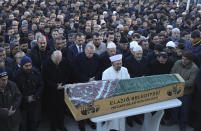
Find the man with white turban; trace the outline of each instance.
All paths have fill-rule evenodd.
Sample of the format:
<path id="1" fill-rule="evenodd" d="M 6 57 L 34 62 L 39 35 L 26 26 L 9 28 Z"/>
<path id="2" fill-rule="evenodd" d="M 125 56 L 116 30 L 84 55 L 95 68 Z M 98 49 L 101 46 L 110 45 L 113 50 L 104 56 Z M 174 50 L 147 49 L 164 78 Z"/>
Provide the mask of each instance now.
<path id="1" fill-rule="evenodd" d="M 124 64 L 124 65 L 128 70 L 129 73 L 132 78 L 137 77 L 139 77 L 144 76 L 148 74 L 148 69 L 147 65 L 148 63 L 147 58 L 143 56 L 143 51 L 141 46 L 139 45 L 135 45 L 137 46 L 134 46 L 132 53 L 132 55 L 126 58 Z"/>
<path id="2" fill-rule="evenodd" d="M 106 80 L 123 79 L 129 79 L 130 77 L 130 76 L 127 69 L 124 67 L 122 67 L 122 54 L 118 54 L 118 55 L 111 56 L 110 59 L 110 60 L 112 64 L 112 66 L 107 69 L 103 72 L 102 79 L 102 80 Z M 119 130 L 120 130 L 120 124 L 121 126 L 124 125 L 125 127 L 125 118 L 120 118 L 122 119 L 116 119 L 109 121 L 107 121 L 104 125 L 106 129 Z"/>

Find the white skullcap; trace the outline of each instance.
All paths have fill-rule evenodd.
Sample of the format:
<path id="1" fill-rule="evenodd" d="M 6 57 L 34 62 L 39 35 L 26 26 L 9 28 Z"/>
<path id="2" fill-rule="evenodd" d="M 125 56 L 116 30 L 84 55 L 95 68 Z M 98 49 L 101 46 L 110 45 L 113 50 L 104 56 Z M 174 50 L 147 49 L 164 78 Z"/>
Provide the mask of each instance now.
<path id="1" fill-rule="evenodd" d="M 120 23 L 117 27 L 118 29 L 122 29 L 124 26 L 121 24 Z"/>
<path id="2" fill-rule="evenodd" d="M 152 19 L 156 22 L 157 22 L 157 19 Z"/>
<path id="3" fill-rule="evenodd" d="M 183 11 L 182 15 L 186 15 L 188 13 L 184 12 Z"/>
<path id="4" fill-rule="evenodd" d="M 111 56 L 110 59 L 111 62 L 117 61 L 122 59 L 122 54 L 118 54 L 118 55 Z"/>
<path id="5" fill-rule="evenodd" d="M 175 12 L 175 10 L 173 9 L 171 9 L 170 12 L 171 13 Z"/>
<path id="6" fill-rule="evenodd" d="M 41 2 L 40 5 L 45 4 L 45 2 Z"/>
<path id="7" fill-rule="evenodd" d="M 146 40 L 146 37 L 144 36 L 140 36 L 141 41 L 142 40 Z"/>
<path id="8" fill-rule="evenodd" d="M 113 15 L 117 14 L 117 12 L 115 11 L 113 11 Z"/>
<path id="9" fill-rule="evenodd" d="M 169 29 L 172 29 L 174 27 L 171 25 L 167 25 L 168 30 Z"/>
<path id="10" fill-rule="evenodd" d="M 100 22 L 101 26 L 102 24 L 106 24 L 105 20 L 101 20 Z"/>
<path id="11" fill-rule="evenodd" d="M 128 34 L 129 35 L 131 36 L 134 32 L 135 31 L 129 31 Z"/>
<path id="12" fill-rule="evenodd" d="M 110 41 L 107 45 L 108 50 L 109 49 L 114 48 L 116 48 L 116 47 L 115 43 L 111 42 Z"/>
<path id="13" fill-rule="evenodd" d="M 141 46 L 139 45 L 137 45 L 133 47 L 133 50 L 134 52 L 139 51 L 143 51 Z"/>
<path id="14" fill-rule="evenodd" d="M 58 15 L 57 18 L 58 18 L 61 19 L 59 18 L 63 19 L 64 18 L 63 15 Z"/>
<path id="15" fill-rule="evenodd" d="M 180 32 L 180 29 L 179 28 L 175 28 L 171 31 L 174 32 Z"/>
<path id="16" fill-rule="evenodd" d="M 197 4 L 197 7 L 201 7 L 201 4 Z"/>
<path id="17" fill-rule="evenodd" d="M 24 15 L 30 15 L 30 12 L 26 11 L 25 10 Z"/>
<path id="18" fill-rule="evenodd" d="M 131 43 L 130 41 L 130 46 L 128 47 L 133 48 L 135 48 L 133 47 L 138 45 L 138 42 L 136 41 L 132 41 Z"/>
<path id="19" fill-rule="evenodd" d="M 108 11 L 105 11 L 104 10 L 103 15 L 108 13 L 106 12 Z"/>
<path id="20" fill-rule="evenodd" d="M 174 42 L 173 41 L 169 41 L 166 45 L 166 47 L 169 47 L 176 48 L 176 46 Z"/>

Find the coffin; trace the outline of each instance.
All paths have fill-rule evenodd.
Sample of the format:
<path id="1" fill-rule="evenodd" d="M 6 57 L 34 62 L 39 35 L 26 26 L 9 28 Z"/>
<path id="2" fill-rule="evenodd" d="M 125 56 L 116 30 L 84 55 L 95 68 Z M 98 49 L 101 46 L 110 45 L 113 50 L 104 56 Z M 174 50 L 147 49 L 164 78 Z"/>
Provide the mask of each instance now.
<path id="1" fill-rule="evenodd" d="M 184 88 L 184 81 L 182 77 L 178 74 L 165 74 L 163 75 L 155 75 L 151 76 L 139 77 L 129 79 L 119 80 L 98 81 L 94 81 L 86 83 L 81 83 L 65 85 L 65 101 L 73 115 L 76 120 L 81 120 L 94 117 L 119 111 L 137 107 L 162 101 L 179 97 L 183 96 Z"/>

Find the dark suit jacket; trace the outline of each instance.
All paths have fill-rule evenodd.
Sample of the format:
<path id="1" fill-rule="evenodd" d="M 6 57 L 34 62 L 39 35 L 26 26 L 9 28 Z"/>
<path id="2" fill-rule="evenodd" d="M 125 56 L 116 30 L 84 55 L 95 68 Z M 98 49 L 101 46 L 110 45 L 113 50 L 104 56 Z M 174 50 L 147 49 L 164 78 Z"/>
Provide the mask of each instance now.
<path id="1" fill-rule="evenodd" d="M 67 58 L 71 63 L 79 53 L 77 48 L 76 44 L 72 44 L 74 45 L 69 46 L 66 54 L 67 54 Z M 85 45 L 82 45 L 82 51 L 84 51 L 85 47 Z"/>
<path id="2" fill-rule="evenodd" d="M 128 57 L 125 59 L 124 66 L 128 69 L 129 75 L 130 73 L 131 78 L 144 76 L 148 75 L 149 72 L 148 67 L 148 61 L 146 57 L 141 57 L 143 58 L 139 61 L 137 61 L 133 55 Z"/>
<path id="3" fill-rule="evenodd" d="M 100 78 L 100 60 L 98 55 L 96 54 L 94 54 L 94 56 L 92 58 L 88 59 L 83 51 L 81 54 L 80 52 L 80 54 L 76 56 L 75 60 L 73 62 L 73 66 L 75 75 L 77 79 L 77 82 L 88 82 L 90 78 L 95 77 L 95 80 L 99 80 Z"/>
<path id="4" fill-rule="evenodd" d="M 108 68 L 112 66 L 111 62 L 109 58 L 109 56 L 106 50 L 105 52 L 100 55 L 100 60 L 101 68 L 100 66 L 101 70 L 101 74 L 102 73 Z"/>

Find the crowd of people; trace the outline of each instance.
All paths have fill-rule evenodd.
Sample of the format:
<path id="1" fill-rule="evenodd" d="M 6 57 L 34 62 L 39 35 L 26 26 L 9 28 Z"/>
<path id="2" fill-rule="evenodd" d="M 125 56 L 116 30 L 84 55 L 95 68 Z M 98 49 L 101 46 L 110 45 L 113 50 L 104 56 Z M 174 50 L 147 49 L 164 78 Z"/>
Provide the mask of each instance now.
<path id="1" fill-rule="evenodd" d="M 191 4 L 189 10 L 186 10 L 187 3 L 169 0 L 1 0 L 0 3 L 0 131 L 37 131 L 39 124 L 40 117 L 47 117 L 50 125 L 51 131 L 59 130 L 64 131 L 68 130 L 64 126 L 64 118 L 66 114 L 69 117 L 69 112 L 64 101 L 63 88 L 64 84 L 81 83 L 96 80 L 120 79 L 162 74 L 177 73 L 181 75 L 185 81 L 184 95 L 180 99 L 183 103 L 181 107 L 172 109 L 167 111 L 166 120 L 165 124 L 179 124 L 180 130 L 185 131 L 187 126 L 190 125 L 194 127 L 196 131 L 201 131 L 201 126 L 199 122 L 201 121 L 200 103 L 201 97 L 201 69 L 199 69 L 201 62 L 201 4 Z M 86 121 L 94 128 L 94 124 L 88 120 L 78 122 L 80 131 L 84 131 Z M 127 119 L 127 123 L 132 126 L 132 119 Z"/>

